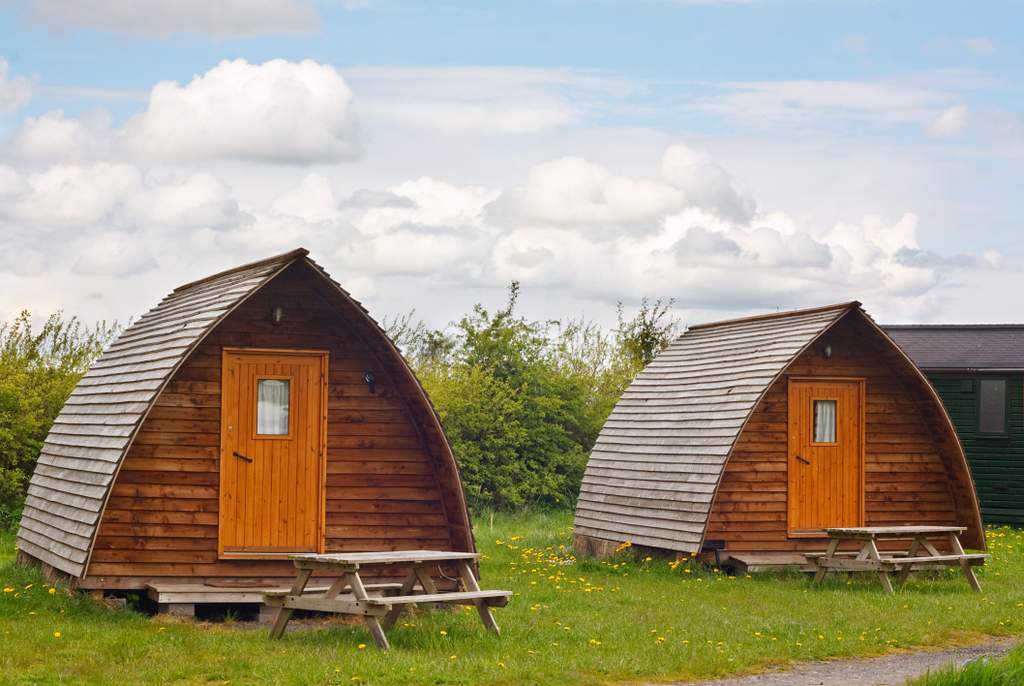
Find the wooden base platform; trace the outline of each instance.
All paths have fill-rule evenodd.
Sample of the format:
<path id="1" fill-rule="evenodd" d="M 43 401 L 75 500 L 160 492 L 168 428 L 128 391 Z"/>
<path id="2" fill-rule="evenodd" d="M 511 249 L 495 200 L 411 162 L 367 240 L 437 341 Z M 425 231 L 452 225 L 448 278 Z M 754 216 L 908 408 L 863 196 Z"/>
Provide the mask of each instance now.
<path id="1" fill-rule="evenodd" d="M 195 615 L 196 605 L 207 604 L 260 604 L 260 622 L 271 621 L 277 608 L 267 608 L 264 602 L 264 594 L 285 593 L 289 592 L 289 586 L 217 586 L 201 584 L 173 583 L 151 583 L 146 586 L 147 596 L 158 604 L 159 612 L 184 617 L 191 617 Z M 366 584 L 366 589 L 372 596 L 383 596 L 398 593 L 403 585 L 399 583 Z M 329 586 L 312 586 L 305 589 L 305 593 L 325 593 Z"/>
<path id="2" fill-rule="evenodd" d="M 756 553 L 736 552 L 738 553 L 727 553 L 722 556 L 722 564 L 733 567 L 738 574 L 752 574 L 762 572 L 778 571 L 783 569 L 796 567 L 803 572 L 814 572 L 816 568 L 803 553 L 778 552 Z"/>

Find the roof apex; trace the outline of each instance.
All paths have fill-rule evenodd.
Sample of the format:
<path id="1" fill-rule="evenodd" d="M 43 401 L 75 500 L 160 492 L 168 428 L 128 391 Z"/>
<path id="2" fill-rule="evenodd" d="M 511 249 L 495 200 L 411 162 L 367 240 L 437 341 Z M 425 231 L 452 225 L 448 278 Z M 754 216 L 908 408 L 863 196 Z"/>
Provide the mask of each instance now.
<path id="1" fill-rule="evenodd" d="M 277 263 L 285 264 L 308 255 L 309 251 L 303 247 L 299 247 L 290 251 L 266 258 L 227 269 L 184 284 L 175 288 L 171 293 L 177 293 L 211 281 L 219 279 L 225 276 L 259 266 Z"/>
<path id="2" fill-rule="evenodd" d="M 862 302 L 854 300 L 846 302 L 810 308 L 798 309 L 716 321 L 687 326 L 687 330 L 697 330 L 729 325 L 766 320 L 795 317 L 834 310 L 847 310 L 861 308 Z"/>

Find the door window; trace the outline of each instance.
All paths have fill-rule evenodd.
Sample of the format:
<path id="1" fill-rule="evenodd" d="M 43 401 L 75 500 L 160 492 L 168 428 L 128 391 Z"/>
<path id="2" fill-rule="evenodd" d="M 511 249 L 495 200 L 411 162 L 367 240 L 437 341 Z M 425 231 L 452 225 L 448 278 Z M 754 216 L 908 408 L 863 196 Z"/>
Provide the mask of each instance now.
<path id="1" fill-rule="evenodd" d="M 837 405 L 836 400 L 813 400 L 814 409 L 814 443 L 836 443 L 836 417 Z"/>
<path id="2" fill-rule="evenodd" d="M 257 380 L 257 435 L 289 435 L 289 417 L 290 383 L 289 379 L 275 379 L 263 378 Z"/>

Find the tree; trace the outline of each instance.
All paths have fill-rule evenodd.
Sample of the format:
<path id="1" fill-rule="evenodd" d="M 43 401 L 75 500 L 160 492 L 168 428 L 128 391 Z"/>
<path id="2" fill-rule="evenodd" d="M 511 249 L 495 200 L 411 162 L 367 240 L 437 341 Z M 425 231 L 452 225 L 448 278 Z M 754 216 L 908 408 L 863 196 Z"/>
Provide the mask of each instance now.
<path id="1" fill-rule="evenodd" d="M 59 313 L 51 315 L 38 330 L 33 325 L 31 315 L 26 311 L 10 322 L 0 323 L 0 528 L 13 526 L 19 518 L 27 483 L 49 429 L 71 391 L 96 357 L 120 331 L 119 325 L 102 322 L 90 328 L 83 325 L 74 317 L 66 319 Z"/>

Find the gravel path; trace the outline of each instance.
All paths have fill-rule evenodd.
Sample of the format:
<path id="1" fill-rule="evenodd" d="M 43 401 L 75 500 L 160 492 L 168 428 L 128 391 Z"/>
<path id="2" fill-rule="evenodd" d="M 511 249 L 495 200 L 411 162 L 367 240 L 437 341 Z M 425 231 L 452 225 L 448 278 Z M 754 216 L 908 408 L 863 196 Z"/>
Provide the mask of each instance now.
<path id="1" fill-rule="evenodd" d="M 977 645 L 932 651 L 922 651 L 861 659 L 841 659 L 800 664 L 788 670 L 769 672 L 750 676 L 698 682 L 686 682 L 685 686 L 903 686 L 908 679 L 922 675 L 928 671 L 941 669 L 953 663 L 960 665 L 980 657 L 1001 655 L 1019 643 L 1021 639 L 994 638 Z"/>

